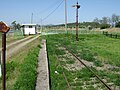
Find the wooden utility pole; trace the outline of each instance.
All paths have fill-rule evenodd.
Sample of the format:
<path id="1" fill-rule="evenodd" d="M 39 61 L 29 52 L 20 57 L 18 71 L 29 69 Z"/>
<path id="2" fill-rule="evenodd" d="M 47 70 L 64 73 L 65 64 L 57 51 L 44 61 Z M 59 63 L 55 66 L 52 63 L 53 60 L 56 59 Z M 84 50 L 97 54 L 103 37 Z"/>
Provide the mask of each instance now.
<path id="1" fill-rule="evenodd" d="M 78 10 L 80 7 L 80 5 L 78 5 L 78 1 L 76 5 L 73 5 L 73 7 L 76 7 L 76 40 L 78 41 L 79 40 L 78 37 Z"/>
<path id="2" fill-rule="evenodd" d="M 32 12 L 31 19 L 31 24 L 33 24 L 33 14 Z"/>
<path id="3" fill-rule="evenodd" d="M 0 23 L 0 32 L 2 32 L 2 90 L 6 90 L 6 34 L 10 29 L 11 28 L 7 27 L 5 23 L 1 22 Z"/>
<path id="4" fill-rule="evenodd" d="M 64 0 L 65 2 L 65 32 L 67 32 L 67 5 L 66 0 Z"/>

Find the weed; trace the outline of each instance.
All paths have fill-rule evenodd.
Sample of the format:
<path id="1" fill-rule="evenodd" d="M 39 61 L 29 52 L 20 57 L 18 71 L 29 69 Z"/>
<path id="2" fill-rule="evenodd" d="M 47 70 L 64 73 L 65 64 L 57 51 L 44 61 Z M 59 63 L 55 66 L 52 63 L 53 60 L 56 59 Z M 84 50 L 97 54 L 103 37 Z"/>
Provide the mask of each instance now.
<path id="1" fill-rule="evenodd" d="M 94 63 L 94 65 L 98 67 L 102 67 L 103 66 L 101 61 L 97 60 L 95 60 Z"/>
<path id="2" fill-rule="evenodd" d="M 88 50 L 82 50 L 81 54 L 80 55 L 81 58 L 85 60 L 91 61 L 95 61 L 94 55 Z"/>
<path id="3" fill-rule="evenodd" d="M 37 69 L 36 71 L 37 67 L 36 68 L 37 64 L 37 60 L 39 49 L 39 47 L 35 47 L 37 48 L 32 49 L 24 60 L 23 64 L 21 65 L 19 69 L 20 69 L 20 73 L 21 73 L 18 77 L 18 78 L 13 88 L 13 90 L 33 90 L 35 86 L 35 84 L 37 73 Z"/>
<path id="4" fill-rule="evenodd" d="M 66 63 L 69 64 L 74 64 L 75 62 L 75 60 L 66 60 Z"/>

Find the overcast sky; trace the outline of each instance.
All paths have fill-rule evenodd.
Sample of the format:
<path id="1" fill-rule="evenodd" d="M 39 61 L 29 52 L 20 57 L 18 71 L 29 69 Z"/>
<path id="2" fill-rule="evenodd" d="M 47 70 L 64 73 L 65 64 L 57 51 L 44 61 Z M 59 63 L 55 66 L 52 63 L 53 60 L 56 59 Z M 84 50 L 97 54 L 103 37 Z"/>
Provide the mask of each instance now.
<path id="1" fill-rule="evenodd" d="M 41 20 L 44 25 L 45 24 L 60 24 L 64 23 L 64 2 L 61 1 L 65 1 L 63 0 L 0 0 L 0 21 L 3 21 L 9 24 L 14 21 L 16 21 L 21 24 L 24 23 L 31 23 L 31 18 L 33 12 L 33 23 L 41 24 Z M 120 0 L 78 0 L 78 1 L 81 6 L 79 10 L 79 22 L 87 21 L 91 21 L 96 17 L 98 17 L 100 19 L 104 16 L 112 17 L 110 16 L 113 14 L 120 15 Z M 76 4 L 77 0 L 66 0 L 67 2 L 67 13 L 68 21 L 69 23 L 74 22 L 75 22 L 75 8 L 72 7 L 72 5 Z M 47 16 L 56 9 L 56 8 L 58 9 L 48 17 Z M 45 20 L 42 21 L 42 19 L 43 19 Z M 57 8 L 57 7 L 59 6 L 59 8 Z M 61 3 L 61 6 L 60 4 Z"/>

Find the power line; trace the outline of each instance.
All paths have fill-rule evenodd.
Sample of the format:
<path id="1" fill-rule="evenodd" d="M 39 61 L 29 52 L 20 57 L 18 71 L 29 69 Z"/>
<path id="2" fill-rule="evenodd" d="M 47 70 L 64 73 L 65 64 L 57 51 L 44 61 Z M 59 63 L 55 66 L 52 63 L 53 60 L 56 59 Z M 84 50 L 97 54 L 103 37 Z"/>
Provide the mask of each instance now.
<path id="1" fill-rule="evenodd" d="M 60 7 L 64 0 L 62 0 L 62 1 L 53 11 L 44 18 L 41 20 L 44 21 L 45 20 L 51 15 Z"/>
<path id="2" fill-rule="evenodd" d="M 57 5 L 60 0 L 58 0 L 58 1 L 50 5 L 46 8 L 44 10 L 40 11 L 41 13 L 42 14 L 48 11 L 56 5 Z"/>

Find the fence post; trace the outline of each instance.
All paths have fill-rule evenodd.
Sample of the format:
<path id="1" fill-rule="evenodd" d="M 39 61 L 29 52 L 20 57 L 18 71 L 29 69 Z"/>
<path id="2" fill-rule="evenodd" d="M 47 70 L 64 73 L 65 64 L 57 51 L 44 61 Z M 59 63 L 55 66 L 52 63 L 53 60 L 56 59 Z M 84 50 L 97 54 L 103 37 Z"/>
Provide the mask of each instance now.
<path id="1" fill-rule="evenodd" d="M 103 36 L 105 32 L 103 30 Z"/>
<path id="2" fill-rule="evenodd" d="M 115 38 L 117 38 L 117 34 L 116 33 Z"/>
<path id="3" fill-rule="evenodd" d="M 110 34 L 111 39 L 112 38 L 112 34 Z"/>

